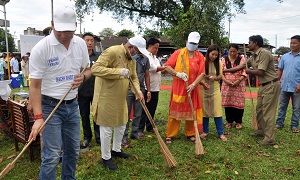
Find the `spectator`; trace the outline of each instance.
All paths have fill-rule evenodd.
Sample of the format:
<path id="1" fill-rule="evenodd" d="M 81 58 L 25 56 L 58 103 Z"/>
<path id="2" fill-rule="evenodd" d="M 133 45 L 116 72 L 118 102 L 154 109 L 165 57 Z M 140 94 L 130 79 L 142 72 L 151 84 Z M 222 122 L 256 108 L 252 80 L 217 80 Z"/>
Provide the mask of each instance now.
<path id="1" fill-rule="evenodd" d="M 29 56 L 25 55 L 23 57 L 22 55 L 21 68 L 23 77 L 24 85 L 24 86 L 28 86 L 28 83 L 29 69 L 28 57 Z"/>
<path id="2" fill-rule="evenodd" d="M 81 118 L 83 130 L 84 140 L 81 147 L 83 149 L 88 147 L 90 142 L 92 138 L 92 133 L 90 121 L 90 107 L 92 103 L 94 91 L 94 88 L 95 76 L 92 75 L 90 79 L 86 80 L 78 89 L 78 101 Z M 88 51 L 90 62 L 90 66 L 92 66 L 98 58 L 100 54 L 101 53 L 98 53 L 93 50 L 94 46 L 94 35 L 90 33 L 85 33 L 82 38 L 83 38 L 86 44 Z M 94 122 L 93 124 L 95 137 L 97 145 L 98 144 L 100 144 L 100 137 L 99 126 Z"/>
<path id="3" fill-rule="evenodd" d="M 150 70 L 149 68 L 150 74 L 150 89 L 151 99 L 150 101 L 146 103 L 147 108 L 152 118 L 154 119 L 155 113 L 157 107 L 159 96 L 160 87 L 161 81 L 161 72 L 166 68 L 161 66 L 160 62 L 156 57 L 158 50 L 160 41 L 158 39 L 154 38 L 150 38 L 147 43 L 148 56 L 150 64 Z M 146 131 L 151 132 L 153 131 L 153 128 L 145 112 L 146 111 L 143 111 L 142 116 L 139 127 L 139 132 L 143 133 L 146 125 Z M 145 96 L 146 98 L 149 91 L 147 91 L 147 94 L 144 94 L 144 98 Z"/>
<path id="4" fill-rule="evenodd" d="M 238 130 L 242 128 L 242 120 L 244 111 L 245 101 L 245 82 L 246 74 L 244 70 L 233 73 L 224 73 L 222 86 L 221 90 L 222 96 L 222 106 L 224 106 L 227 123 L 225 127 L 231 129 L 233 122 L 237 122 L 235 126 Z M 245 62 L 245 58 L 238 54 L 238 44 L 230 44 L 228 48 L 228 55 L 222 58 L 222 70 L 229 69 Z"/>
<path id="5" fill-rule="evenodd" d="M 14 74 L 19 74 L 20 72 L 19 67 L 19 63 L 17 57 L 18 57 L 17 54 L 12 54 L 12 60 L 11 58 L 10 63 L 11 73 Z"/>
<path id="6" fill-rule="evenodd" d="M 282 76 L 281 89 L 279 100 L 278 117 L 276 121 L 276 129 L 280 129 L 284 127 L 284 121 L 286 116 L 286 112 L 290 99 L 292 100 L 292 112 L 291 123 L 290 128 L 293 133 L 298 133 L 299 131 L 298 129 L 300 117 L 300 35 L 296 35 L 291 38 L 290 45 L 291 51 L 283 55 L 281 59 L 278 67 L 279 67 L 277 72 L 280 79 Z"/>

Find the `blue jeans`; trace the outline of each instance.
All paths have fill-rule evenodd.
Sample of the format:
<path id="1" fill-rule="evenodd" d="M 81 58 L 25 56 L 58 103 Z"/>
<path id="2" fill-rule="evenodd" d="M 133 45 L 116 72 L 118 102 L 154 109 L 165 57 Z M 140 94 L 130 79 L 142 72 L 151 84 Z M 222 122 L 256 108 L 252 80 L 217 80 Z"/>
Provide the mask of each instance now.
<path id="1" fill-rule="evenodd" d="M 62 165 L 61 172 L 61 179 L 66 180 L 75 179 L 75 174 L 76 166 L 79 154 L 80 146 L 80 119 L 78 107 L 78 103 L 75 99 L 72 103 L 68 104 L 61 104 L 46 125 L 42 135 L 42 139 L 44 146 L 42 152 L 43 159 L 41 164 L 39 178 L 41 180 L 56 180 L 56 168 L 60 160 L 60 155 L 63 149 Z M 53 101 L 42 99 L 42 107 L 45 119 L 49 115 L 55 107 L 57 103 Z"/>
<path id="2" fill-rule="evenodd" d="M 276 121 L 276 125 L 281 126 L 279 127 L 284 127 L 284 122 L 286 115 L 286 111 L 289 103 L 290 97 L 292 100 L 292 111 L 293 109 L 291 123 L 291 128 L 298 128 L 300 116 L 300 93 L 289 92 L 281 91 L 280 96 L 279 102 L 278 117 Z"/>
<path id="3" fill-rule="evenodd" d="M 218 135 L 220 136 L 224 134 L 223 125 L 222 117 L 214 117 L 214 119 Z M 204 133 L 208 133 L 209 131 L 209 118 L 207 117 L 203 117 L 203 131 Z"/>

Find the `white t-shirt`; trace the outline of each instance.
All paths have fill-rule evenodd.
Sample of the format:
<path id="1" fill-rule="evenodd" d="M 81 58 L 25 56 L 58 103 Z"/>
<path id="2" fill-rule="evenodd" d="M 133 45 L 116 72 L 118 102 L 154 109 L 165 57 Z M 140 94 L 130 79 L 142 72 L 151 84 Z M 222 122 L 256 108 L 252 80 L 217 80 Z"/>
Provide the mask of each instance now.
<path id="1" fill-rule="evenodd" d="M 74 35 L 73 39 L 71 41 L 68 49 L 56 39 L 53 32 L 51 34 L 40 41 L 35 45 L 31 52 L 29 67 L 30 77 L 32 79 L 42 79 L 41 93 L 48 96 L 52 97 L 56 99 L 61 99 L 71 86 L 71 84 L 76 76 L 76 74 L 80 73 L 80 69 L 85 67 L 90 62 L 87 48 L 86 44 L 84 40 Z M 78 90 L 76 89 L 70 91 L 65 100 L 75 99 Z"/>
<path id="2" fill-rule="evenodd" d="M 161 77 L 161 73 L 159 70 L 157 73 L 157 67 L 161 66 L 161 65 L 158 59 L 149 52 L 148 57 L 150 65 L 150 70 L 149 68 L 150 76 L 150 90 L 151 92 L 155 92 L 160 91 Z"/>

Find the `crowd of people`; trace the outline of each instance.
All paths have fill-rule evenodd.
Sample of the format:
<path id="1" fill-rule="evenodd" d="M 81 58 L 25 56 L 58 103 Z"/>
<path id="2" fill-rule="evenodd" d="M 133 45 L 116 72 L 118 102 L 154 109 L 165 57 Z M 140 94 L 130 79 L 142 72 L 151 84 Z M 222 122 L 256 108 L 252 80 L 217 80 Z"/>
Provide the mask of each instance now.
<path id="1" fill-rule="evenodd" d="M 75 171 L 80 151 L 89 148 L 93 134 L 91 126 L 90 112 L 93 118 L 93 126 L 96 143 L 101 146 L 102 165 L 112 170 L 119 169 L 112 158 L 128 158 L 132 155 L 123 152 L 122 147 L 130 143 L 128 137 L 139 141 L 144 139 L 144 132 L 153 133 L 153 128 L 139 101 L 144 102 L 153 118 L 159 101 L 159 95 L 162 73 L 170 73 L 173 77 L 173 81 L 169 105 L 168 120 L 165 133 L 165 140 L 167 144 L 172 143 L 179 132 L 181 121 L 185 121 L 184 131 L 188 141 L 195 142 L 195 128 L 201 132 L 200 137 L 206 140 L 209 134 L 209 119 L 214 118 L 217 134 L 221 141 L 227 141 L 223 128 L 222 106 L 225 110 L 226 122 L 225 128 L 232 128 L 241 129 L 245 103 L 245 80 L 248 75 L 255 75 L 258 79 L 259 86 L 256 109 L 258 128 L 252 135 L 262 137 L 259 145 L 272 145 L 276 143 L 274 130 L 283 128 L 288 103 L 291 97 L 293 111 L 291 129 L 293 133 L 298 133 L 298 127 L 300 116 L 300 35 L 291 37 L 291 52 L 283 55 L 279 63 L 277 73 L 274 67 L 274 59 L 270 52 L 262 48 L 263 38 L 259 35 L 249 36 L 249 50 L 255 53 L 247 60 L 238 53 L 239 47 L 235 44 L 230 44 L 228 48 L 228 55 L 221 58 L 220 48 L 215 44 L 209 45 L 205 57 L 197 50 L 200 37 L 199 32 L 191 32 L 187 38 L 186 46 L 174 52 L 163 65 L 157 57 L 160 40 L 156 38 L 151 38 L 147 41 L 141 36 L 132 37 L 124 44 L 109 47 L 100 54 L 94 51 L 94 35 L 90 33 L 84 34 L 82 38 L 73 35 L 76 29 L 76 14 L 70 7 L 63 7 L 55 10 L 52 24 L 52 33 L 43 39 L 32 49 L 29 64 L 28 57 L 22 57 L 21 67 L 29 69 L 21 71 L 31 78 L 30 91 L 30 101 L 33 111 L 35 120 L 29 140 L 35 139 L 46 118 L 51 114 L 51 118 L 41 131 L 43 144 L 42 154 L 43 158 L 40 169 L 39 179 L 56 179 L 56 169 L 62 154 L 61 179 L 75 179 Z M 83 140 L 80 145 L 80 116 L 82 122 Z M 279 98 L 279 114 L 275 127 L 274 123 Z M 52 111 L 63 97 L 65 98 L 52 116 Z M 11 63 L 12 73 L 17 73 L 18 69 Z M 130 112 L 133 107 L 133 114 L 132 121 L 130 124 Z M 188 104 L 191 97 L 193 108 Z M 0 62 L 0 68 L 4 70 L 4 65 Z M 197 122 L 198 126 L 194 126 L 193 120 Z M 70 87 L 71 91 L 65 95 Z M 0 69 L 0 78 L 2 73 Z"/>

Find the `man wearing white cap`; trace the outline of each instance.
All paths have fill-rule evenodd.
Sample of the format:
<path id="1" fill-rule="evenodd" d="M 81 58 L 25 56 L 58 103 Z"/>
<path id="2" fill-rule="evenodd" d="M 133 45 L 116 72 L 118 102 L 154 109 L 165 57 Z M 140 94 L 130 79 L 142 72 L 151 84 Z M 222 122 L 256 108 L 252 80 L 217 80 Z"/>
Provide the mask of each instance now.
<path id="1" fill-rule="evenodd" d="M 195 113 L 198 124 L 202 124 L 202 107 L 200 99 L 200 95 L 198 91 L 198 82 L 203 78 L 204 74 L 204 57 L 197 49 L 200 38 L 200 34 L 197 32 L 191 32 L 188 37 L 186 47 L 178 50 L 173 53 L 165 64 L 165 70 L 169 73 L 174 76 L 173 80 L 171 96 L 169 109 L 169 113 L 168 122 L 166 130 L 166 143 L 172 143 L 172 138 L 177 136 L 180 126 L 181 120 L 185 120 L 185 135 L 187 139 L 193 142 L 195 141 L 195 132 L 193 122 L 193 113 Z M 194 110 L 196 112 L 192 112 L 189 102 L 187 91 L 187 89 L 190 93 L 193 104 Z M 186 80 L 189 85 L 188 90 L 186 87 Z"/>
<path id="2" fill-rule="evenodd" d="M 92 113 L 94 121 L 100 126 L 101 153 L 102 157 L 102 164 L 112 170 L 114 170 L 118 168 L 116 164 L 112 161 L 111 157 L 118 158 L 127 158 L 131 155 L 121 152 L 121 143 L 128 117 L 128 111 L 126 97 L 128 93 L 129 83 L 129 77 L 131 77 L 135 86 L 139 94 L 135 94 L 137 99 L 143 100 L 143 95 L 141 91 L 136 71 L 136 61 L 134 60 L 140 53 L 146 55 L 147 51 L 145 48 L 146 46 L 146 42 L 144 38 L 137 36 L 132 38 L 125 44 L 113 46 L 105 50 L 99 57 L 92 67 L 92 71 L 95 78 L 94 96 L 92 106 Z M 110 149 L 112 133 L 112 128 L 114 131 L 112 151 Z M 125 68 L 123 65 L 122 60 L 125 64 Z M 135 91 L 130 87 L 133 92 Z"/>
<path id="3" fill-rule="evenodd" d="M 76 29 L 76 16 L 75 11 L 68 7 L 56 8 L 52 24 L 52 33 L 40 41 L 31 51 L 30 63 L 29 67 L 31 80 L 30 89 L 30 99 L 33 109 L 35 121 L 29 139 L 36 139 L 39 129 L 49 115 L 66 93 L 71 86 L 72 89 L 65 98 L 55 112 L 46 125 L 42 133 L 42 140 L 44 145 L 42 151 L 43 158 L 40 169 L 39 179 L 56 179 L 56 168 L 60 159 L 61 149 L 63 152 L 61 171 L 61 179 L 75 179 L 75 173 L 80 147 L 80 118 L 78 108 L 78 103 L 76 99 L 77 89 L 81 83 L 91 76 L 89 65 L 80 77 L 80 70 L 89 64 L 89 57 L 87 47 L 83 39 L 73 35 Z"/>

